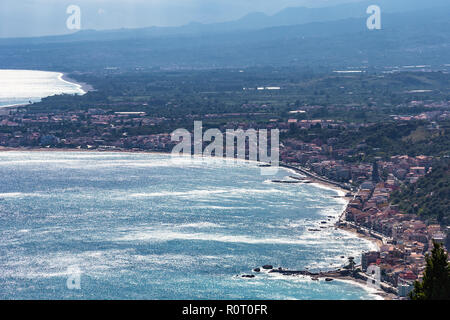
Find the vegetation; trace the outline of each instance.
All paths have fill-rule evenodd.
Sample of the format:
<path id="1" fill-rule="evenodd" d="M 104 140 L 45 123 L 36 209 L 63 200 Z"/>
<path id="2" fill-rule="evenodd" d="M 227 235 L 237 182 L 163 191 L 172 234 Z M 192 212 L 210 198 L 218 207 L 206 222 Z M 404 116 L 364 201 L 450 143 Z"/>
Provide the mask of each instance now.
<path id="1" fill-rule="evenodd" d="M 138 71 L 130 72 L 112 71 L 77 73 L 70 76 L 80 81 L 91 84 L 96 90 L 85 95 L 76 97 L 65 95 L 50 97 L 29 109 L 34 112 L 51 112 L 59 110 L 79 110 L 97 108 L 119 111 L 144 111 L 153 116 L 176 117 L 193 115 L 218 114 L 245 112 L 258 113 L 262 119 L 276 118 L 281 119 L 294 118 L 301 119 L 333 119 L 348 122 L 358 122 L 367 123 L 390 120 L 392 115 L 416 115 L 428 111 L 440 111 L 439 107 L 411 106 L 410 101 L 450 101 L 450 75 L 439 72 L 424 73 L 408 72 L 381 75 L 369 73 L 345 75 L 312 72 L 306 68 L 259 68 L 191 71 Z M 281 90 L 256 90 L 257 87 L 272 87 L 281 87 Z M 418 93 L 410 93 L 418 88 L 426 91 Z M 301 109 L 306 113 L 289 113 Z"/>
<path id="2" fill-rule="evenodd" d="M 431 256 L 427 254 L 426 261 L 426 268 L 423 275 L 423 282 L 416 281 L 414 285 L 414 290 L 410 295 L 411 300 L 450 300 L 450 265 L 448 261 L 448 256 L 441 244 L 434 243 L 434 247 L 432 250 Z"/>
<path id="3" fill-rule="evenodd" d="M 216 32 L 194 32 L 180 30 L 178 34 L 152 33 L 152 29 L 123 30 L 100 32 L 85 31 L 72 35 L 31 39 L 1 39 L 0 44 L 0 68 L 43 69 L 67 71 L 80 70 L 84 71 L 91 70 L 99 71 L 108 68 L 118 68 L 122 70 L 146 69 L 153 68 L 193 69 L 259 66 L 300 66 L 321 69 L 317 66 L 325 66 L 331 71 L 347 66 L 363 69 L 374 67 L 383 68 L 390 65 L 394 71 L 403 66 L 416 66 L 425 63 L 434 66 L 441 66 L 448 63 L 450 36 L 449 32 L 448 5 L 443 8 L 412 11 L 407 14 L 397 13 L 384 15 L 383 29 L 372 32 L 365 30 L 367 17 L 351 18 L 342 20 L 286 26 L 284 21 L 278 26 L 254 30 L 236 30 Z M 302 18 L 298 16 L 298 23 L 302 23 Z"/>
<path id="4" fill-rule="evenodd" d="M 430 173 L 420 179 L 417 183 L 406 185 L 402 188 L 391 195 L 392 203 L 398 205 L 400 210 L 405 213 L 416 214 L 425 219 L 434 218 L 440 223 L 444 225 L 450 225 L 450 162 L 446 160 L 435 165 Z"/>
<path id="5" fill-rule="evenodd" d="M 392 156 L 405 154 L 411 156 L 425 155 L 445 159 L 450 156 L 450 121 L 437 118 L 433 121 L 410 118 L 425 112 L 438 115 L 448 110 L 450 75 L 442 72 L 359 73 L 352 74 L 319 73 L 303 68 L 260 68 L 175 71 L 154 70 L 126 72 L 118 70 L 107 70 L 96 72 L 73 73 L 71 77 L 90 84 L 96 89 L 83 96 L 60 95 L 46 98 L 41 102 L 23 108 L 27 114 L 47 114 L 94 109 L 102 109 L 106 114 L 121 111 L 146 112 L 148 117 L 161 119 L 151 126 L 140 125 L 108 129 L 110 140 L 134 136 L 172 132 L 178 128 L 192 128 L 194 120 L 202 120 L 204 129 L 247 124 L 249 128 L 265 127 L 273 121 L 287 123 L 287 119 L 308 120 L 322 119 L 334 120 L 332 125 L 317 124 L 306 130 L 294 124 L 282 131 L 281 140 L 293 139 L 320 144 L 329 144 L 333 150 L 348 150 L 332 156 L 349 162 L 360 162 L 373 163 L 379 158 L 387 160 Z M 406 186 L 392 195 L 392 200 L 402 211 L 437 220 L 444 225 L 449 225 L 449 174 L 448 165 L 442 164 L 416 184 Z M 102 136 L 104 128 L 100 125 L 95 125 L 82 117 L 87 122 L 80 128 L 69 120 L 58 123 L 44 123 L 39 125 L 40 132 L 67 137 L 76 132 L 75 136 Z M 21 136 L 37 124 L 28 127 L 0 126 L 0 132 Z M 280 90 L 256 90 L 262 87 L 280 87 Z M 394 116 L 409 116 L 409 120 L 396 120 Z"/>
<path id="6" fill-rule="evenodd" d="M 281 139 L 292 138 L 306 142 L 319 141 L 332 144 L 333 149 L 351 149 L 355 152 L 343 157 L 346 162 L 374 162 L 378 156 L 385 159 L 397 154 L 440 156 L 450 156 L 450 122 L 441 120 L 434 126 L 428 121 L 411 120 L 407 121 L 394 120 L 393 115 L 418 115 L 424 112 L 443 112 L 447 107 L 429 102 L 450 101 L 450 75 L 442 72 L 404 72 L 388 74 L 375 73 L 349 74 L 317 73 L 304 68 L 282 68 L 266 67 L 262 68 L 173 71 L 158 70 L 125 72 L 118 70 L 105 70 L 101 72 L 73 73 L 71 77 L 94 86 L 95 90 L 83 96 L 60 95 L 46 98 L 41 102 L 25 108 L 29 114 L 42 113 L 46 114 L 77 110 L 102 109 L 108 112 L 127 111 L 146 112 L 148 116 L 168 119 L 152 127 L 142 126 L 128 130 L 130 135 L 140 135 L 170 132 L 177 128 L 190 128 L 194 120 L 202 120 L 205 128 L 218 127 L 231 123 L 246 123 L 251 127 L 265 126 L 272 119 L 285 122 L 289 119 L 306 120 L 322 119 L 333 120 L 344 125 L 323 127 L 319 124 L 307 130 L 301 130 L 293 124 L 287 132 L 282 133 Z M 49 127 L 48 130 L 64 130 L 74 124 L 63 123 L 57 127 Z M 0 127 L 0 131 L 14 133 L 18 129 L 11 127 Z M 257 87 L 280 87 L 282 90 L 256 90 Z M 411 105 L 411 101 L 423 101 L 428 103 Z M 418 89 L 432 89 L 418 93 L 413 90 Z M 125 132 L 117 132 L 118 137 Z"/>
<path id="7" fill-rule="evenodd" d="M 309 130 L 298 130 L 294 127 L 283 137 L 288 138 L 295 138 L 307 142 L 311 142 L 317 139 L 325 143 L 331 138 L 333 138 L 332 145 L 334 149 L 346 149 L 351 148 L 359 152 L 346 157 L 345 160 L 349 162 L 356 162 L 361 161 L 372 162 L 378 157 L 385 159 L 395 155 L 405 155 L 414 156 L 423 155 L 444 157 L 450 155 L 450 123 L 442 121 L 438 128 L 425 129 L 430 123 L 423 121 L 400 121 L 386 120 L 388 121 L 374 123 L 354 129 L 340 128 L 323 128 L 319 126 L 314 127 Z"/>

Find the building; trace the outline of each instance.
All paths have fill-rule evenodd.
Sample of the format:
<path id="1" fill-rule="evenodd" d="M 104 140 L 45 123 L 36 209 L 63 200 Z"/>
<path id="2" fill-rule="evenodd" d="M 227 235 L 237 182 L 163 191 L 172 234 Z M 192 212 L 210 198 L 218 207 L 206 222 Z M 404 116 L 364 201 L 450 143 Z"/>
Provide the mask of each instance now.
<path id="1" fill-rule="evenodd" d="M 414 287 L 414 285 L 410 282 L 405 282 L 403 283 L 399 283 L 398 286 L 398 296 L 401 297 L 408 297 L 409 293 L 413 291 Z"/>
<path id="2" fill-rule="evenodd" d="M 367 252 L 362 254 L 361 262 L 361 266 L 363 271 L 366 271 L 369 265 L 373 263 L 376 263 L 377 261 L 380 257 L 380 252 L 376 251 L 370 251 L 372 252 Z"/>

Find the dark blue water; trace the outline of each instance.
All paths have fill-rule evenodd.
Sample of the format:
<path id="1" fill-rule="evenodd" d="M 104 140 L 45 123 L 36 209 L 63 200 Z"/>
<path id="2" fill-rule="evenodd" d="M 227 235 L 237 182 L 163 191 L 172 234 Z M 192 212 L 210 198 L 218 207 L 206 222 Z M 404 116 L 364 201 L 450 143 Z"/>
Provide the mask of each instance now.
<path id="1" fill-rule="evenodd" d="M 166 155 L 115 153 L 51 152 L 2 152 L 0 156 L 0 287 L 0 299 L 278 299 L 373 299 L 374 295 L 359 286 L 338 281 L 328 282 L 263 273 L 250 280 L 235 276 L 250 273 L 253 268 L 267 264 L 293 269 L 326 270 L 341 266 L 347 261 L 340 256 L 360 256 L 361 251 L 369 249 L 372 244 L 333 227 L 334 219 L 327 221 L 328 216 L 338 216 L 344 205 L 343 200 L 334 198 L 336 191 L 312 185 L 273 184 L 270 179 L 283 179 L 293 173 L 281 169 L 276 177 L 262 176 L 254 163 L 209 159 L 171 158 Z M 67 287 L 67 280 L 73 267 L 80 269 L 80 290 L 72 290 Z M 321 226 L 327 227 L 318 232 L 307 231 Z"/>

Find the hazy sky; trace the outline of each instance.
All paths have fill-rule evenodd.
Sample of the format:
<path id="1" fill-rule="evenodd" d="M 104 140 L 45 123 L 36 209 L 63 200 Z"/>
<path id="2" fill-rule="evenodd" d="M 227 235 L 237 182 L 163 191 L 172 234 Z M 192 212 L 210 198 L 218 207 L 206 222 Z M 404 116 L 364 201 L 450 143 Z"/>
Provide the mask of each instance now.
<path id="1" fill-rule="evenodd" d="M 183 25 L 193 21 L 205 23 L 219 22 L 237 19 L 248 13 L 257 11 L 272 14 L 290 6 L 300 6 L 317 7 L 349 2 L 357 2 L 362 0 L 18 0 L 0 0 L 0 37 L 33 36 L 66 33 L 65 23 L 67 19 L 66 9 L 70 4 L 77 5 L 81 8 L 83 29 L 112 29 L 124 27 L 169 26 Z"/>

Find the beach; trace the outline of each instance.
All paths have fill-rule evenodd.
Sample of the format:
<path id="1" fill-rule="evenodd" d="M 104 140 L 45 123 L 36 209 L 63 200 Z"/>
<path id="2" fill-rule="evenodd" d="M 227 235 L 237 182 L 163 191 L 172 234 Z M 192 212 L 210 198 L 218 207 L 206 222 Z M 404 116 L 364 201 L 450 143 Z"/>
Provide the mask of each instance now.
<path id="1" fill-rule="evenodd" d="M 14 108 L 25 107 L 33 103 L 37 102 L 46 97 L 59 94 L 79 94 L 83 95 L 90 91 L 95 90 L 92 86 L 86 83 L 79 82 L 69 77 L 68 74 L 60 72 L 33 70 L 6 70 L 0 69 L 1 76 L 4 78 L 0 82 L 1 86 L 0 91 L 0 109 L 4 112 L 9 112 L 9 110 Z M 25 82 L 22 89 L 16 83 Z M 28 78 L 32 79 L 26 82 Z"/>
<path id="2" fill-rule="evenodd" d="M 67 73 L 60 73 L 60 79 L 65 82 L 77 85 L 84 93 L 82 94 L 85 94 L 91 91 L 95 91 L 94 90 L 93 86 L 87 83 L 82 82 L 78 82 L 78 81 L 71 78 L 69 76 Z"/>

